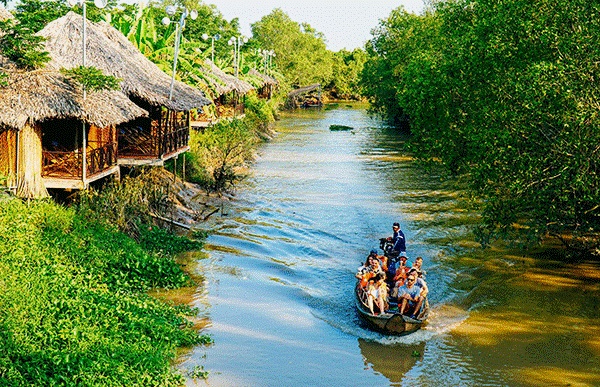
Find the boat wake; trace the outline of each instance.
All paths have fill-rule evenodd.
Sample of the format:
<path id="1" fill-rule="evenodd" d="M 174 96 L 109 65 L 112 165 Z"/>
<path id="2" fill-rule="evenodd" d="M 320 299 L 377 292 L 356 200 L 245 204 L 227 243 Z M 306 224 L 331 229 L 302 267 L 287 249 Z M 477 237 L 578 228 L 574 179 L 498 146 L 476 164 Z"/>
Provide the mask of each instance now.
<path id="1" fill-rule="evenodd" d="M 345 333 L 364 340 L 375 342 L 385 345 L 396 345 L 400 344 L 409 345 L 417 344 L 428 341 L 435 337 L 444 335 L 451 331 L 463 323 L 470 316 L 468 311 L 451 304 L 442 304 L 431 308 L 427 323 L 420 329 L 415 332 L 403 336 L 387 335 L 369 329 L 360 319 L 357 312 L 351 308 L 345 316 L 340 316 L 339 313 L 333 316 L 322 310 L 313 310 L 312 314 L 323 321 Z"/>

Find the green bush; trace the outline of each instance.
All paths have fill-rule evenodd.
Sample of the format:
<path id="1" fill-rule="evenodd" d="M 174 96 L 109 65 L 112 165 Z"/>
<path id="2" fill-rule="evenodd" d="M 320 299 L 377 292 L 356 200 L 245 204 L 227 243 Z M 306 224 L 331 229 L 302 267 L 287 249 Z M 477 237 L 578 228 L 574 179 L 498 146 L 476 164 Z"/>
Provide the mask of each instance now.
<path id="1" fill-rule="evenodd" d="M 245 110 L 245 117 L 231 120 L 222 120 L 203 131 L 192 131 L 190 138 L 190 151 L 185 154 L 185 176 L 183 176 L 183 162 L 177 163 L 177 174 L 187 181 L 198 184 L 208 191 L 220 193 L 234 187 L 237 183 L 245 178 L 245 168 L 247 161 L 252 159 L 256 146 L 260 141 L 270 138 L 270 124 L 275 121 L 277 107 L 281 102 L 277 99 L 264 100 L 253 94 L 244 96 Z M 166 166 L 170 171 L 175 171 L 175 161 L 169 161 Z"/>
<path id="2" fill-rule="evenodd" d="M 183 384 L 182 377 L 173 370 L 171 363 L 177 347 L 210 342 L 209 338 L 200 336 L 193 330 L 187 317 L 195 311 L 186 306 L 175 306 L 148 296 L 145 291 L 152 287 L 173 287 L 188 283 L 189 279 L 167 253 L 148 253 L 132 239 L 115 229 L 89 218 L 84 218 L 73 209 L 66 209 L 47 201 L 24 203 L 15 199 L 1 199 L 0 204 L 0 333 L 0 386 L 70 386 L 174 386 Z M 151 233 L 157 240 L 151 244 L 157 245 L 161 233 Z"/>
<path id="3" fill-rule="evenodd" d="M 138 240 L 140 232 L 140 226 L 152 225 L 155 215 L 165 215 L 170 213 L 172 204 L 168 199 L 170 187 L 165 184 L 164 176 L 160 177 L 160 170 L 154 169 L 141 169 L 138 176 L 126 176 L 120 181 L 112 181 L 98 190 L 90 189 L 79 193 L 77 200 L 78 211 L 85 217 L 107 224 L 112 225 Z"/>
<path id="4" fill-rule="evenodd" d="M 244 178 L 244 168 L 248 160 L 252 158 L 255 147 L 258 140 L 254 131 L 244 119 L 234 119 L 230 121 L 221 121 L 201 132 L 193 132 L 190 141 L 191 152 L 198 161 L 197 174 L 194 176 L 190 175 L 188 180 L 199 184 L 209 191 L 220 193 L 232 187 L 238 182 Z"/>

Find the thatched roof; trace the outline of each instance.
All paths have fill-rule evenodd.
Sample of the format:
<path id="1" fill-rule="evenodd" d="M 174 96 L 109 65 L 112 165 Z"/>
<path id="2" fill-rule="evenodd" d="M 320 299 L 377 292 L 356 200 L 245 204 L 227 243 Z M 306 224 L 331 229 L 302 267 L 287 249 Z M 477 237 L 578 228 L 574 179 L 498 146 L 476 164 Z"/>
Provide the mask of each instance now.
<path id="1" fill-rule="evenodd" d="M 277 85 L 277 82 L 278 83 L 276 79 L 266 74 L 262 73 L 257 70 L 253 68 L 249 70 L 248 74 L 261 80 L 261 87 L 269 85 Z"/>
<path id="2" fill-rule="evenodd" d="M 295 89 L 288 93 L 288 98 L 292 98 L 305 93 L 320 89 L 321 85 L 317 83 L 317 84 L 310 85 Z"/>
<path id="3" fill-rule="evenodd" d="M 234 90 L 241 94 L 245 94 L 254 89 L 254 88 L 251 84 L 232 75 L 226 73 L 215 65 L 211 60 L 206 59 L 205 62 L 206 66 L 202 66 L 205 70 L 219 79 L 230 91 Z"/>
<path id="4" fill-rule="evenodd" d="M 6 87 L 0 87 L 0 126 L 19 130 L 28 123 L 44 121 L 50 119 L 76 119 L 100 127 L 104 127 L 129 121 L 141 116 L 147 116 L 147 112 L 139 107 L 129 100 L 126 95 L 119 91 L 108 91 L 88 92 L 84 101 L 82 90 L 73 84 L 57 71 L 46 69 L 30 71 L 18 70 L 4 58 L 0 57 L 0 70 L 8 75 Z"/>
<path id="5" fill-rule="evenodd" d="M 140 99 L 153 106 L 164 106 L 172 110 L 181 111 L 188 110 L 206 105 L 211 103 L 201 91 L 176 80 L 171 101 L 169 98 L 171 77 L 162 71 L 148 59 L 120 32 L 105 22 L 95 23 L 86 20 L 86 65 L 95 67 L 102 70 L 106 74 L 122 79 L 121 86 L 123 91 L 131 97 Z M 50 23 L 42 30 L 38 34 L 47 38 L 46 49 L 50 54 L 53 60 L 47 65 L 56 69 L 65 68 L 72 68 L 82 64 L 82 16 L 70 11 L 67 15 Z"/>
<path id="6" fill-rule="evenodd" d="M 13 19 L 14 19 L 14 16 L 0 4 L 0 20 Z"/>
<path id="7" fill-rule="evenodd" d="M 217 97 L 230 92 L 236 90 L 235 85 L 229 80 L 223 77 L 224 72 L 220 71 L 216 72 L 212 70 L 213 66 L 216 67 L 210 60 L 207 60 L 202 67 L 202 78 L 195 81 L 205 84 L 208 89 Z"/>

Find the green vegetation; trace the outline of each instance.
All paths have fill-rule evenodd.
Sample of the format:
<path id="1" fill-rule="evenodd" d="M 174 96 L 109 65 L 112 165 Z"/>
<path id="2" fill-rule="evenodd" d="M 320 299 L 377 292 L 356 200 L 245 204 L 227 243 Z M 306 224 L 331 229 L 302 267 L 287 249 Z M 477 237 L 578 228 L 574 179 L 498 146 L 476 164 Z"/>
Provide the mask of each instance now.
<path id="1" fill-rule="evenodd" d="M 198 172 L 187 179 L 197 183 L 210 191 L 219 193 L 231 188 L 244 177 L 242 169 L 245 165 L 246 161 L 250 159 L 254 150 L 257 139 L 250 127 L 241 119 L 234 119 L 230 121 L 221 121 L 202 132 L 192 133 L 190 144 L 191 152 L 195 157 L 191 160 L 197 160 L 199 166 L 194 169 Z"/>
<path id="2" fill-rule="evenodd" d="M 278 104 L 277 100 L 266 101 L 254 95 L 249 95 L 245 97 L 246 106 L 244 118 L 234 118 L 230 120 L 222 120 L 202 131 L 192 131 L 190 138 L 190 150 L 186 155 L 186 180 L 198 184 L 208 192 L 213 192 L 219 194 L 232 189 L 247 176 L 246 170 L 248 162 L 252 160 L 258 143 L 262 140 L 270 138 L 270 125 L 275 119 L 275 111 Z M 178 166 L 177 172 L 180 177 L 183 173 L 183 166 Z M 167 164 L 170 170 L 175 169 L 172 161 Z"/>
<path id="3" fill-rule="evenodd" d="M 351 52 L 344 50 L 335 53 L 330 51 L 326 47 L 324 35 L 313 28 L 308 24 L 295 22 L 284 12 L 280 9 L 276 9 L 252 25 L 253 39 L 257 41 L 259 46 L 276 53 L 275 62 L 277 66 L 277 78 L 282 84 L 283 89 L 287 90 L 316 83 L 320 83 L 332 98 L 347 99 L 362 99 L 359 82 L 362 69 L 367 57 L 364 50 L 356 49 Z"/>
<path id="4" fill-rule="evenodd" d="M 17 20 L 19 20 L 19 24 L 35 33 L 39 31 L 48 23 L 65 15 L 70 9 L 67 3 L 62 1 L 42 0 L 22 0 L 16 4 L 14 13 Z"/>
<path id="5" fill-rule="evenodd" d="M 91 220 L 105 223 L 114 227 L 139 241 L 143 228 L 153 224 L 153 217 L 157 215 L 167 217 L 172 210 L 169 198 L 171 187 L 165 183 L 165 179 L 160 169 L 149 168 L 138 170 L 135 176 L 126 176 L 120 181 L 111 181 L 100 190 L 91 189 L 80 192 L 77 202 L 79 213 Z"/>
<path id="6" fill-rule="evenodd" d="M 187 284 L 189 280 L 169 254 L 146 252 L 138 243 L 115 228 L 79 213 L 46 201 L 24 203 L 20 200 L 0 197 L 0 326 L 0 385 L 11 386 L 49 385 L 116 386 L 181 386 L 183 379 L 173 369 L 171 363 L 177 347 L 211 342 L 209 338 L 200 336 L 193 330 L 187 318 L 193 312 L 189 307 L 169 305 L 147 295 L 146 291 L 152 287 L 170 288 Z"/>
<path id="7" fill-rule="evenodd" d="M 84 89 L 93 91 L 110 90 L 120 90 L 120 79 L 112 76 L 105 76 L 102 71 L 94 67 L 90 66 L 90 67 L 79 66 L 71 69 L 61 69 L 62 74 L 72 79 L 83 87 Z"/>
<path id="8" fill-rule="evenodd" d="M 5 20 L 0 20 L 0 31 L 3 31 L 0 35 L 0 53 L 4 56 L 11 60 L 18 66 L 25 69 L 34 69 L 42 67 L 50 60 L 49 54 L 43 50 L 43 44 L 44 38 L 34 35 L 34 32 L 26 26 L 19 23 L 14 20 L 9 19 Z"/>
<path id="9" fill-rule="evenodd" d="M 363 49 L 354 49 L 353 51 L 341 50 L 333 54 L 333 68 L 332 77 L 330 83 L 325 85 L 325 87 L 333 98 L 343 100 L 358 100 L 362 99 L 362 92 L 360 83 L 362 70 L 367 59 L 367 55 Z"/>
<path id="10" fill-rule="evenodd" d="M 277 64 L 279 69 L 284 69 L 285 80 L 290 86 L 297 87 L 317 83 L 326 83 L 332 77 L 332 53 L 326 49 L 323 35 L 315 30 L 307 24 L 300 24 L 294 21 L 284 12 L 280 8 L 274 9 L 271 13 L 252 25 L 253 37 L 266 49 L 275 51 Z"/>
<path id="11" fill-rule="evenodd" d="M 344 131 L 353 130 L 354 128 L 349 126 L 343 125 L 331 124 L 333 125 L 330 125 L 329 129 L 333 131 Z"/>
<path id="12" fill-rule="evenodd" d="M 437 4 L 434 10 L 422 16 L 412 15 L 399 8 L 381 23 L 368 49 L 369 58 L 363 73 L 363 86 L 376 111 L 396 120 L 409 122 L 412 135 L 411 147 L 422 159 L 441 163 L 450 172 L 467 180 L 483 214 L 483 222 L 476 232 L 483 245 L 500 238 L 528 246 L 549 235 L 557 236 L 570 246 L 597 253 L 600 239 L 600 186 L 598 158 L 600 135 L 597 102 L 600 96 L 595 80 L 600 76 L 600 47 L 594 43 L 600 38 L 600 6 L 589 1 L 461 0 Z"/>

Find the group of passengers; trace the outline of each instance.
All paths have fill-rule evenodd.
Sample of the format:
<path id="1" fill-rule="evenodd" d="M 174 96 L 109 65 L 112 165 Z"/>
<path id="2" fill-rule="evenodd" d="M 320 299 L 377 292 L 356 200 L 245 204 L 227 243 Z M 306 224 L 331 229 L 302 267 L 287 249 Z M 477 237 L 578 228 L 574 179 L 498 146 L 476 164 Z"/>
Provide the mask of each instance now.
<path id="1" fill-rule="evenodd" d="M 406 252 L 406 239 L 398 223 L 393 223 L 393 236 L 387 238 L 386 242 L 393 246 L 385 255 L 379 255 L 376 249 L 371 250 L 365 262 L 358 270 L 356 276 L 360 281 L 359 285 L 367 293 L 367 303 L 371 314 L 378 315 L 374 308 L 376 306 L 379 313 L 384 313 L 389 310 L 390 303 L 397 304 L 399 313 L 417 319 L 423 302 L 428 293 L 428 288 L 424 278 L 424 272 L 422 268 L 423 258 L 418 256 L 413 263 L 408 258 Z"/>

